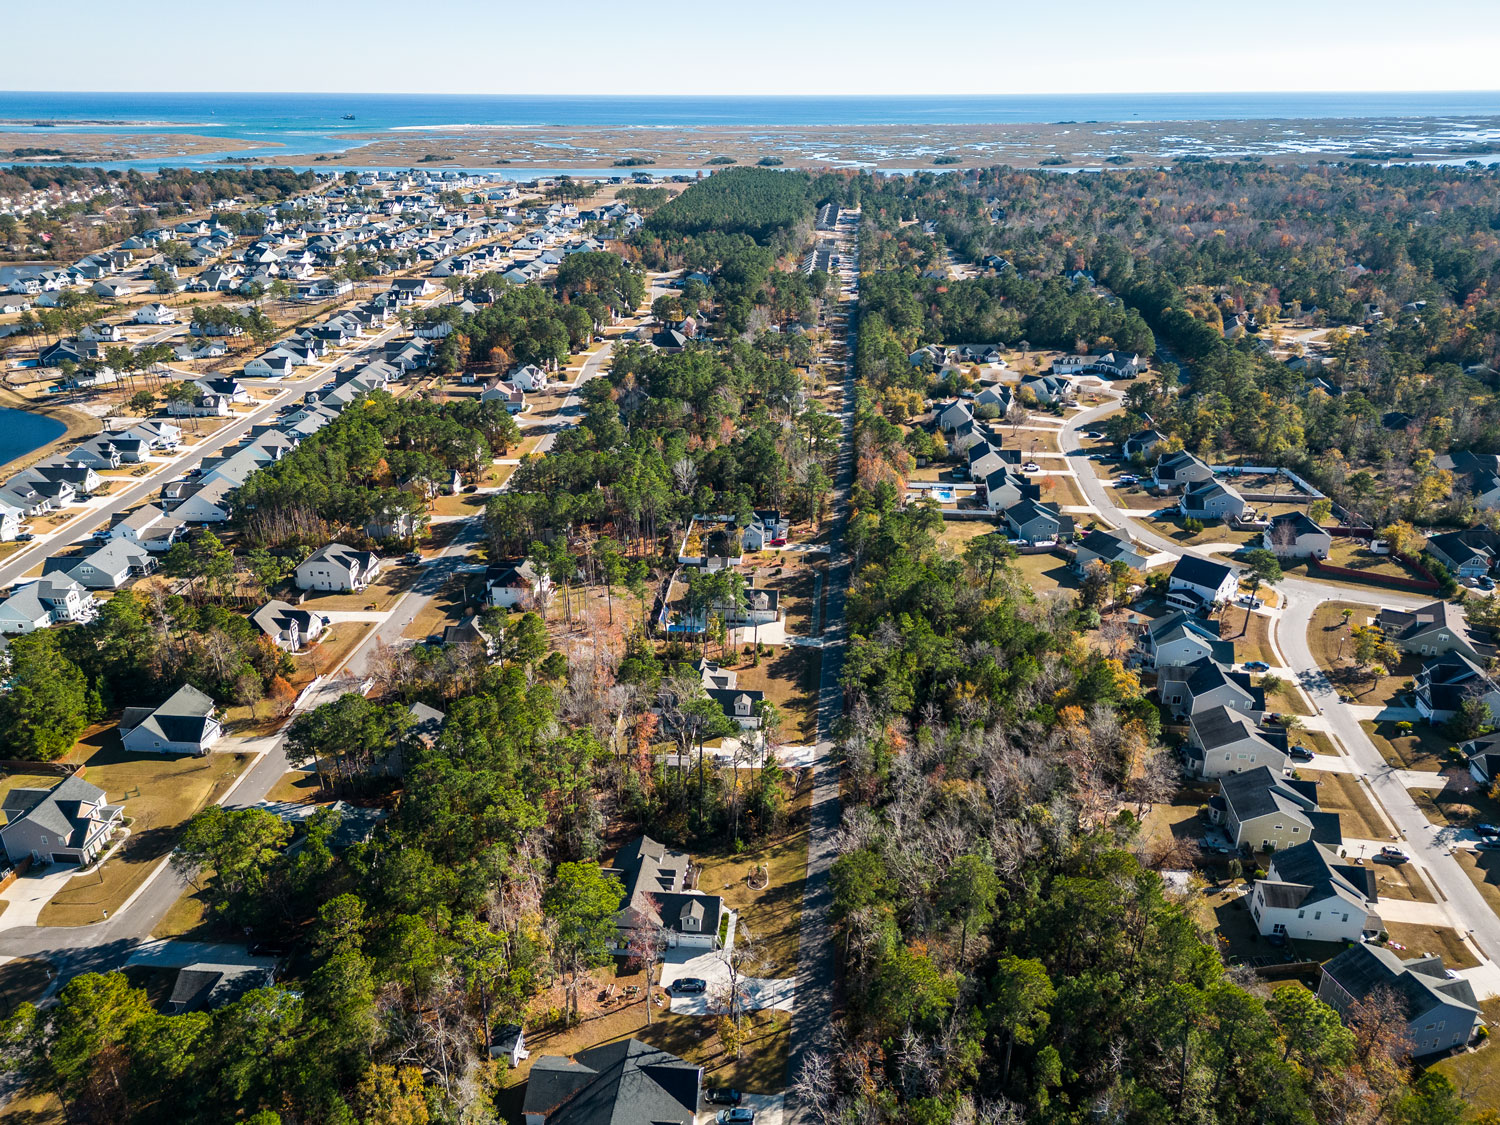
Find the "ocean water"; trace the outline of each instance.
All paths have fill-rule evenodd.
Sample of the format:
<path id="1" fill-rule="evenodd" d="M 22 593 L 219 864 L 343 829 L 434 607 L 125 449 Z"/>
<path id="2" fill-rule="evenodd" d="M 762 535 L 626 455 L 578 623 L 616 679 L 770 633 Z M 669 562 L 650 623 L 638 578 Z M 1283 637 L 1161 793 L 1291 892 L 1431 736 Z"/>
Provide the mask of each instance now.
<path id="1" fill-rule="evenodd" d="M 1365 119 L 1434 118 L 1460 125 L 1500 117 L 1500 92 L 1410 93 L 1060 94 L 989 97 L 676 97 L 566 97 L 257 93 L 52 93 L 0 92 L 0 122 L 21 126 L 43 148 L 50 133 L 180 132 L 228 137 L 266 146 L 236 152 L 241 158 L 352 152 L 367 142 L 354 136 L 379 132 L 476 126 L 569 126 L 707 128 L 720 126 L 899 125 L 955 125 L 996 123 L 1216 121 L 1283 119 Z M 107 167 L 189 166 L 221 163 L 218 156 L 207 154 L 117 163 Z M 527 168 L 529 176 L 551 170 Z"/>

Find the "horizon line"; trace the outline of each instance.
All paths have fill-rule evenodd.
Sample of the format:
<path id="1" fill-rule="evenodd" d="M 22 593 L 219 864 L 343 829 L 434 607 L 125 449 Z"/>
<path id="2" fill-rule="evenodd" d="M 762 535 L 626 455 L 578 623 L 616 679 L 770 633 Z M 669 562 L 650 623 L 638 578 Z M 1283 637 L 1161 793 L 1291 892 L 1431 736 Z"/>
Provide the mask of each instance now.
<path id="1" fill-rule="evenodd" d="M 77 94 L 123 96 L 180 95 L 224 95 L 254 97 L 281 96 L 358 96 L 469 98 L 474 97 L 504 97 L 574 99 L 615 98 L 629 100 L 690 97 L 700 100 L 750 98 L 775 99 L 817 98 L 829 100 L 952 99 L 976 100 L 1042 97 L 1052 98 L 1201 96 L 1205 97 L 1289 95 L 1459 95 L 1500 94 L 1500 88 L 1409 88 L 1363 89 L 1270 88 L 1253 90 L 1057 91 L 986 93 L 819 93 L 813 92 L 767 93 L 742 92 L 721 94 L 612 92 L 581 94 L 502 92 L 473 92 L 461 93 L 402 90 L 229 90 L 207 89 L 120 90 L 88 89 L 0 89 L 0 98 L 9 95 L 60 95 Z"/>

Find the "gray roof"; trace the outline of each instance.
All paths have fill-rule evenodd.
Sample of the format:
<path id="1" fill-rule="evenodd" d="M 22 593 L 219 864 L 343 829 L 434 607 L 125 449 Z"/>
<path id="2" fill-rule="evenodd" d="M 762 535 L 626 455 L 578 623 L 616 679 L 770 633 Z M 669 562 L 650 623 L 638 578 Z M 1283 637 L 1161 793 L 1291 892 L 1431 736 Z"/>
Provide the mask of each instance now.
<path id="1" fill-rule="evenodd" d="M 1305 901 L 1320 901 L 1334 895 L 1349 899 L 1362 906 L 1378 901 L 1377 879 L 1372 868 L 1344 862 L 1333 849 L 1312 840 L 1277 852 L 1270 861 L 1271 873 L 1276 880 L 1262 883 L 1263 892 L 1275 887 L 1283 888 L 1279 893 L 1282 899 L 1289 899 L 1288 888 L 1300 888 L 1300 897 L 1288 905 L 1298 905 Z"/>
<path id="2" fill-rule="evenodd" d="M 23 788 L 12 789 L 5 797 L 0 809 L 6 813 L 8 826 L 24 820 L 57 838 L 61 846 L 78 847 L 85 842 L 93 822 L 84 809 L 106 805 L 105 791 L 73 775 L 50 790 Z"/>
<path id="3" fill-rule="evenodd" d="M 1197 555 L 1185 554 L 1178 559 L 1171 572 L 1170 577 L 1198 586 L 1211 589 L 1217 589 L 1227 577 L 1233 573 L 1232 568 Z"/>
<path id="4" fill-rule="evenodd" d="M 540 1056 L 530 1070 L 522 1113 L 540 1115 L 550 1125 L 689 1125 L 694 1119 L 700 1096 L 701 1067 L 633 1038 L 584 1050 L 572 1057 Z"/>
<path id="5" fill-rule="evenodd" d="M 1106 562 L 1123 561 L 1127 555 L 1136 558 L 1145 557 L 1125 529 L 1107 530 L 1096 528 L 1089 531 L 1078 544 L 1079 550 L 1087 550 Z"/>
<path id="6" fill-rule="evenodd" d="M 189 684 L 183 684 L 166 701 L 156 708 L 127 707 L 121 717 L 120 727 L 122 734 L 141 727 L 169 742 L 200 743 L 217 707 L 211 697 Z"/>
<path id="7" fill-rule="evenodd" d="M 1440 956 L 1424 956 L 1403 961 L 1387 948 L 1358 943 L 1323 965 L 1323 972 L 1358 1001 L 1379 989 L 1388 989 L 1395 995 L 1409 1023 L 1444 1003 L 1458 1004 L 1477 1010 L 1477 1000 L 1468 981 L 1464 979 L 1450 980 L 1446 978 L 1443 960 Z"/>
<path id="8" fill-rule="evenodd" d="M 680 931 L 683 909 L 694 902 L 702 903 L 701 927 L 693 933 L 716 934 L 723 908 L 723 899 L 716 895 L 700 894 L 687 890 L 691 859 L 687 853 L 674 850 L 646 836 L 641 836 L 622 847 L 615 860 L 615 867 L 622 877 L 624 893 L 616 921 L 621 928 L 629 929 L 644 925 L 659 925 Z"/>

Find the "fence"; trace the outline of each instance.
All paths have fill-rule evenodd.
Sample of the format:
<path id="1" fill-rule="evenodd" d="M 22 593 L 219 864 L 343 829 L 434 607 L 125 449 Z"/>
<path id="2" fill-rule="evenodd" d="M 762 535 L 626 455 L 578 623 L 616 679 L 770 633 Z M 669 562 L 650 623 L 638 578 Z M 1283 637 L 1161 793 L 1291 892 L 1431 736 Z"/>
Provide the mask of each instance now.
<path id="1" fill-rule="evenodd" d="M 40 774 L 51 774 L 65 778 L 83 774 L 84 767 L 81 763 L 73 764 L 67 763 L 14 760 L 0 760 L 0 772 L 9 773 Z"/>
<path id="2" fill-rule="evenodd" d="M 1319 559 L 1309 559 L 1310 567 L 1321 574 L 1348 578 L 1369 584 L 1387 586 L 1391 588 L 1424 593 L 1436 593 L 1440 588 L 1439 584 L 1429 576 L 1425 579 L 1406 578 L 1392 575 L 1376 574 L 1367 571 L 1331 565 Z M 1403 562 L 1424 574 L 1428 573 L 1425 569 L 1410 560 L 1402 559 Z"/>

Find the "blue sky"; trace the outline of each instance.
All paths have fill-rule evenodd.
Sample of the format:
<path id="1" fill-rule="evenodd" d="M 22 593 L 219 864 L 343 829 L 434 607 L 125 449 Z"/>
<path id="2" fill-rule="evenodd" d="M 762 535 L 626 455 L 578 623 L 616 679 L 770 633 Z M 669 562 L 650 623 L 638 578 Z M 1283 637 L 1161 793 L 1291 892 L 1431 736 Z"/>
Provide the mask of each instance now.
<path id="1" fill-rule="evenodd" d="M 12 90 L 405 92 L 495 94 L 984 94 L 1292 90 L 1492 90 L 1500 40 L 1497 0 L 1263 0 L 1251 5 L 1213 6 L 1198 0 L 873 0 L 818 3 L 765 0 L 669 5 L 593 0 L 553 3 L 363 0 L 153 0 L 146 4 L 76 0 L 70 5 L 9 4 L 4 23 L 8 44 L 0 86 Z"/>

